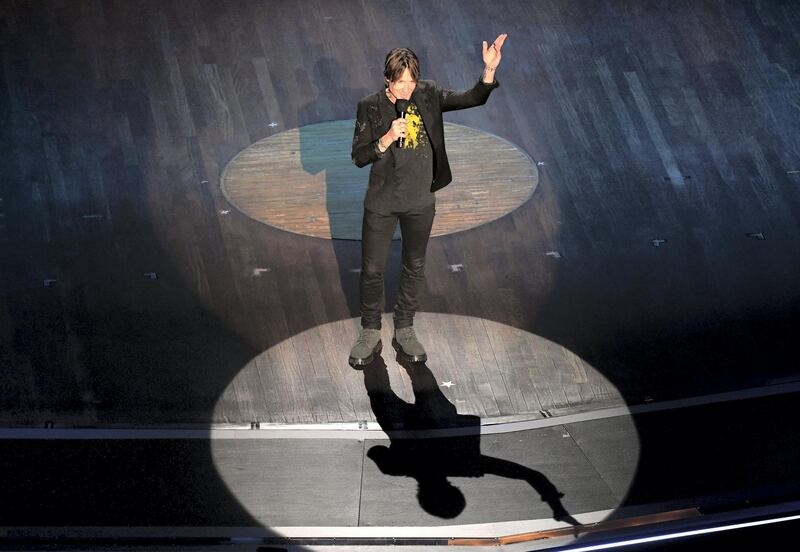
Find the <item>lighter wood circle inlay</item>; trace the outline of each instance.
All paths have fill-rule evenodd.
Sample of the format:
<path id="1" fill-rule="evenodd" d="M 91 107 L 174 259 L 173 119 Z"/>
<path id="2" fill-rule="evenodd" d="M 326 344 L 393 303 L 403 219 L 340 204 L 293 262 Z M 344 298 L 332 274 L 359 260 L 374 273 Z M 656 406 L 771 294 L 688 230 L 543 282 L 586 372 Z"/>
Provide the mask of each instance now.
<path id="1" fill-rule="evenodd" d="M 360 169 L 351 163 L 350 152 L 354 127 L 354 120 L 340 120 L 310 125 L 282 132 L 255 142 L 230 161 L 223 172 L 221 186 L 226 197 L 236 208 L 249 217 L 290 232 L 329 239 L 360 240 L 364 195 L 368 184 L 369 166 Z M 532 194 L 538 182 L 538 172 L 535 164 L 527 154 L 506 140 L 482 131 L 445 122 L 445 140 L 454 180 L 449 186 L 437 193 L 437 209 L 432 235 L 436 236 L 472 228 L 504 216 L 525 202 Z"/>

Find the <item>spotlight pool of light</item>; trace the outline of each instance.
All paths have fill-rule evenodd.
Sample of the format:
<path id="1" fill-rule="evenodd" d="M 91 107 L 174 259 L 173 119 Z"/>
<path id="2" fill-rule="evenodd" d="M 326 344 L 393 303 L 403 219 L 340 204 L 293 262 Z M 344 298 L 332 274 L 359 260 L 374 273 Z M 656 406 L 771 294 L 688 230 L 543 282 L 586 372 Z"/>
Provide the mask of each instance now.
<path id="1" fill-rule="evenodd" d="M 252 420 L 261 430 L 248 432 L 246 445 L 235 446 L 227 439 L 212 439 L 212 455 L 219 474 L 244 507 L 267 526 L 297 525 L 298 517 L 307 521 L 300 525 L 354 525 L 352 506 L 369 505 L 370 515 L 363 515 L 362 524 L 398 526 L 440 524 L 444 521 L 409 502 L 419 490 L 413 478 L 388 475 L 364 454 L 373 447 L 386 449 L 396 427 L 380 427 L 396 412 L 414 408 L 421 395 L 414 390 L 408 371 L 397 363 L 391 345 L 391 315 L 384 315 L 382 342 L 386 344 L 380 361 L 385 380 L 380 392 L 391 397 L 389 412 L 376 412 L 375 385 L 371 389 L 364 371 L 355 370 L 347 364 L 349 347 L 357 333 L 358 319 L 339 320 L 308 329 L 262 352 L 245 365 L 217 401 L 213 423 L 247 428 Z M 565 347 L 530 332 L 481 318 L 437 313 L 418 313 L 415 325 L 428 350 L 426 369 L 436 383 L 427 391 L 455 417 L 475 419 L 478 424 L 471 438 L 476 450 L 468 453 L 478 458 L 489 457 L 516 466 L 507 473 L 453 471 L 448 479 L 464 493 L 465 506 L 450 523 L 484 523 L 547 518 L 553 514 L 526 483 L 507 475 L 516 469 L 539 472 L 559 489 L 569 488 L 563 504 L 571 514 L 618 508 L 634 478 L 639 454 L 638 435 L 620 393 L 601 373 Z M 598 446 L 604 424 L 613 424 L 613 441 L 601 444 L 613 448 L 613 458 L 589 464 L 580 448 Z M 558 420 L 581 414 L 587 416 L 581 424 L 563 425 Z M 618 413 L 612 419 L 601 415 L 593 419 L 590 413 L 607 411 L 613 406 Z M 424 439 L 438 439 L 435 428 L 428 424 Z M 375 513 L 377 507 L 386 510 L 386 517 Z M 442 438 L 453 436 L 442 429 Z"/>

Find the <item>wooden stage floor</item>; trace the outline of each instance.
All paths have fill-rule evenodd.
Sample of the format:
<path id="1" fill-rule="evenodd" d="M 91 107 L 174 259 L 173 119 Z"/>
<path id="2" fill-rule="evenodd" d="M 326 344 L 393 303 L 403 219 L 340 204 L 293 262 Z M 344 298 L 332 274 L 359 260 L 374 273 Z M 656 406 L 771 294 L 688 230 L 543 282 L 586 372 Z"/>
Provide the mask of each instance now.
<path id="1" fill-rule="evenodd" d="M 132 13 L 127 3 L 10 2 L 3 6 L 4 189 L 2 195 L 0 334 L 4 389 L 0 419 L 4 424 L 201 424 L 235 420 L 213 418 L 219 397 L 249 361 L 305 332 L 357 316 L 358 242 L 301 237 L 249 220 L 232 207 L 220 192 L 220 170 L 239 150 L 266 136 L 326 120 L 352 119 L 357 99 L 379 86 L 384 52 L 400 41 L 418 50 L 426 76 L 455 88 L 469 86 L 480 72 L 479 41 L 504 29 L 510 36 L 498 79 L 502 84 L 485 107 L 449 114 L 448 120 L 499 135 L 541 160 L 539 188 L 529 201 L 505 217 L 475 229 L 431 239 L 423 310 L 440 316 L 469 316 L 546 339 L 592 367 L 630 404 L 796 379 L 793 338 L 800 302 L 798 124 L 796 5 L 790 2 L 661 3 L 611 2 L 601 8 L 584 2 L 505 2 L 491 17 L 475 1 L 447 9 L 436 3 L 302 3 L 283 3 L 195 4 L 168 2 Z M 584 371 L 561 371 L 533 382 L 559 397 Z M 399 244 L 394 244 L 387 273 L 387 305 L 391 307 L 397 283 Z M 344 359 L 352 335 L 341 335 L 331 356 Z M 315 401 L 301 385 L 296 403 Z M 520 409 L 488 409 L 500 416 Z M 433 20 L 444 26 L 431 34 Z"/>
<path id="2" fill-rule="evenodd" d="M 300 235 L 252 220 L 229 203 L 221 187 L 222 169 L 240 152 L 260 140 L 320 123 L 353 120 L 358 99 L 380 88 L 383 56 L 402 44 L 418 52 L 424 77 L 463 90 L 481 74 L 480 42 L 508 32 L 496 89 L 484 107 L 446 114 L 447 121 L 503 140 L 535 160 L 538 177 L 532 196 L 501 218 L 430 239 L 419 324 L 429 350 L 431 380 L 459 414 L 477 416 L 484 424 L 652 403 L 800 381 L 796 348 L 800 301 L 800 4 L 789 0 L 665 1 L 595 0 L 397 1 L 118 1 L 10 0 L 0 4 L 0 388 L 0 427 L 203 428 L 269 423 L 380 423 L 362 375 L 345 362 L 357 325 L 360 242 Z M 385 360 L 390 388 L 407 405 L 416 399 L 411 379 L 387 352 Z M 387 322 L 398 284 L 400 243 L 393 242 L 387 270 Z M 308 174 L 327 175 L 325 166 L 313 166 Z"/>

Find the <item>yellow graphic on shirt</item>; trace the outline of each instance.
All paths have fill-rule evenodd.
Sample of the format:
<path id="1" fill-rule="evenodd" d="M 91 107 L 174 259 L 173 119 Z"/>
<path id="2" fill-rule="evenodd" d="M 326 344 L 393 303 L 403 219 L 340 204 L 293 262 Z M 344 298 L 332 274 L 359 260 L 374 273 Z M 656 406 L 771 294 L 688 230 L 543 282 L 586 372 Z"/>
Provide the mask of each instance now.
<path id="1" fill-rule="evenodd" d="M 426 137 L 423 121 L 417 110 L 416 105 L 412 103 L 408 106 L 405 117 L 407 122 L 406 137 L 404 144 L 404 149 L 414 149 L 424 144 Z"/>

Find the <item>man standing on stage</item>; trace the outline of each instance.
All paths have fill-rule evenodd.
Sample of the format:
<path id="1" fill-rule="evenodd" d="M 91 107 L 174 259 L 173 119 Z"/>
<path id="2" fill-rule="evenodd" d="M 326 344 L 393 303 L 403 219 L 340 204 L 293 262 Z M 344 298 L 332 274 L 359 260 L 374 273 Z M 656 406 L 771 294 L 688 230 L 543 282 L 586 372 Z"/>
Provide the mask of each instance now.
<path id="1" fill-rule="evenodd" d="M 385 88 L 361 100 L 358 104 L 351 158 L 359 168 L 372 163 L 364 207 L 360 285 L 361 331 L 350 352 L 349 363 L 354 366 L 368 365 L 381 350 L 380 328 L 384 301 L 383 272 L 396 225 L 399 219 L 402 239 L 402 265 L 397 303 L 394 308 L 394 336 L 392 344 L 403 360 L 410 362 L 426 362 L 427 356 L 413 329 L 413 318 L 418 306 L 418 296 L 424 280 L 425 255 L 435 212 L 435 192 L 450 183 L 452 178 L 444 143 L 443 112 L 484 105 L 493 89 L 499 86 L 494 77 L 501 58 L 501 48 L 507 36 L 502 33 L 489 47 L 484 40 L 482 47 L 484 70 L 480 80 L 468 91 L 455 91 L 443 88 L 432 81 L 421 80 L 418 57 L 408 48 L 395 48 L 386 55 L 384 69 Z"/>

